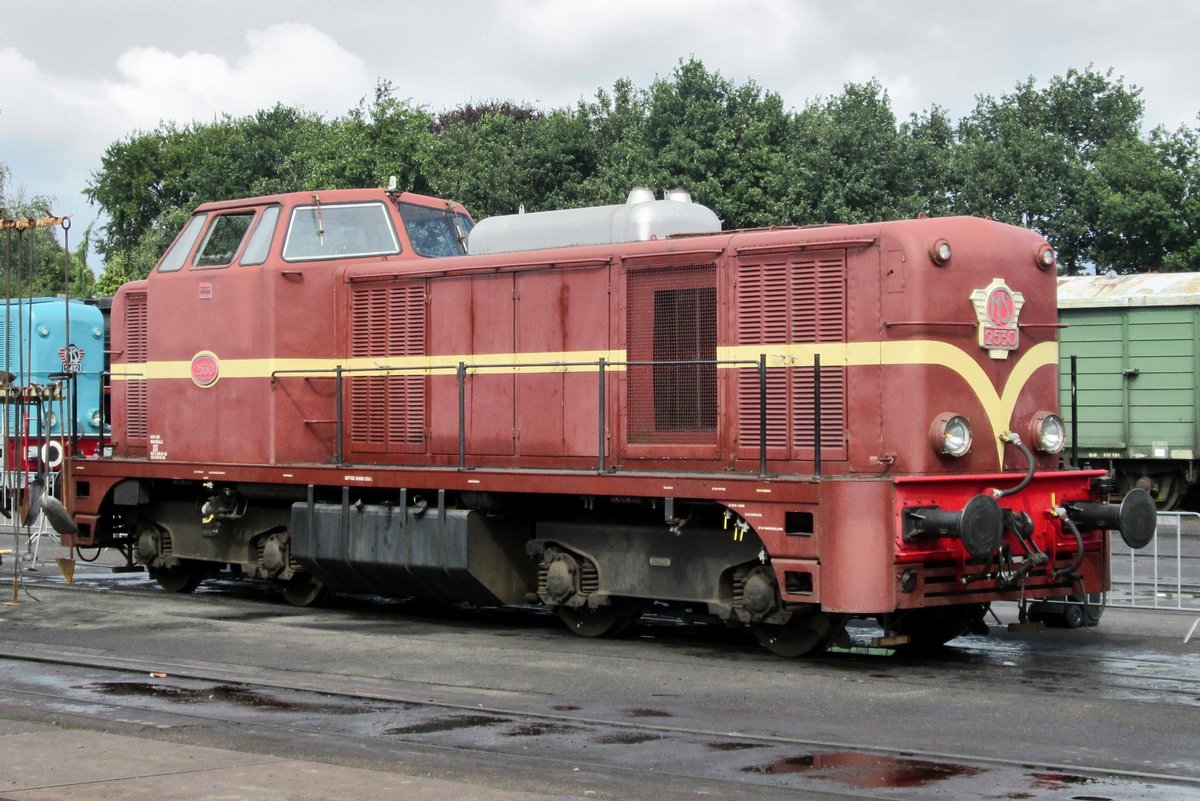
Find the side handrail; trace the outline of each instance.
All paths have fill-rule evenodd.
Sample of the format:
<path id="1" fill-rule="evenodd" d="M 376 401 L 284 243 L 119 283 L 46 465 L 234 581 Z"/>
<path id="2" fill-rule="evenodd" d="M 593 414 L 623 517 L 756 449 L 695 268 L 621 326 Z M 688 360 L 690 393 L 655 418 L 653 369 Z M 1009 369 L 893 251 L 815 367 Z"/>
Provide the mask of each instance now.
<path id="1" fill-rule="evenodd" d="M 607 468 L 607 371 L 614 368 L 659 367 L 681 366 L 753 368 L 758 372 L 759 401 L 759 475 L 767 476 L 767 354 L 762 352 L 757 359 L 610 360 L 600 356 L 597 360 L 528 362 L 437 363 L 417 365 L 398 365 L 380 364 L 370 367 L 346 367 L 339 364 L 331 368 L 297 368 L 272 370 L 270 377 L 273 387 L 279 377 L 290 376 L 326 377 L 335 379 L 336 445 L 335 457 L 338 464 L 344 464 L 344 423 L 343 392 L 345 378 L 363 375 L 386 376 L 399 373 L 452 374 L 456 377 L 458 396 L 458 468 L 466 470 L 466 422 L 465 381 L 468 376 L 485 371 L 527 369 L 547 369 L 564 371 L 582 368 L 595 368 L 597 374 L 599 427 L 597 472 L 604 473 Z M 821 419 L 820 354 L 815 354 L 812 367 L 814 378 L 813 414 L 814 428 L 814 475 L 819 479 L 821 472 Z"/>

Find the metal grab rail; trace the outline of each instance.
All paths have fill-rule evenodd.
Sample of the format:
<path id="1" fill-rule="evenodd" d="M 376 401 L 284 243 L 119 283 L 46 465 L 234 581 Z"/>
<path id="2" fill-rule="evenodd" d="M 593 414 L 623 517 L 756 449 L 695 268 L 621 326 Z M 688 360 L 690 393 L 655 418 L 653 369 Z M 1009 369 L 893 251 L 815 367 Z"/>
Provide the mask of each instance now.
<path id="1" fill-rule="evenodd" d="M 739 367 L 757 369 L 759 389 L 759 475 L 767 475 L 767 354 L 763 353 L 756 359 L 653 360 L 649 361 L 631 360 L 612 361 L 602 357 L 594 361 L 571 361 L 480 363 L 468 365 L 464 362 L 406 366 L 400 365 L 348 368 L 339 364 L 332 368 L 282 369 L 271 371 L 270 378 L 273 387 L 282 376 L 332 377 L 335 381 L 336 444 L 335 463 L 344 464 L 344 407 L 343 400 L 345 379 L 357 375 L 388 376 L 399 373 L 452 374 L 456 377 L 458 400 L 458 468 L 466 470 L 466 420 L 465 383 L 468 375 L 484 371 L 528 369 L 551 369 L 563 372 L 573 369 L 595 367 L 597 374 L 599 433 L 597 472 L 606 473 L 607 453 L 607 371 L 612 368 L 683 366 Z M 812 367 L 814 378 L 813 413 L 814 427 L 814 476 L 819 477 L 821 473 L 821 419 L 820 354 L 815 354 Z"/>

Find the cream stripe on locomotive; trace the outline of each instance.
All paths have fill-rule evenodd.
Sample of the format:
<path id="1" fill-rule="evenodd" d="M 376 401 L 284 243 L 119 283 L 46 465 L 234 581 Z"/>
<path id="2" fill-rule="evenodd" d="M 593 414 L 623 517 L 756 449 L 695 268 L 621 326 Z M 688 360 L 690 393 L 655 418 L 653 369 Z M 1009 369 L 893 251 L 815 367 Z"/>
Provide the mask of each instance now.
<path id="1" fill-rule="evenodd" d="M 984 409 L 995 434 L 1007 431 L 1018 399 L 1027 382 L 1040 367 L 1058 364 L 1058 343 L 1053 341 L 1040 343 L 1029 349 L 1015 364 L 1001 393 L 997 393 L 984 371 L 970 354 L 948 343 L 934 340 L 900 341 L 784 345 L 781 353 L 777 344 L 767 355 L 767 368 L 812 365 L 815 355 L 820 354 L 823 366 L 921 365 L 946 367 L 960 376 L 973 390 Z M 765 348 L 760 345 L 743 345 L 734 347 L 718 348 L 718 360 L 757 360 Z M 998 457 L 1002 463 L 1004 445 L 997 440 L 996 444 Z"/>
<path id="2" fill-rule="evenodd" d="M 811 366 L 815 355 L 820 354 L 823 366 L 939 365 L 957 373 L 973 389 L 985 411 L 994 432 L 1006 431 L 1021 390 L 1038 368 L 1058 364 L 1058 343 L 1045 341 L 1029 349 L 1014 366 L 1001 393 L 997 393 L 990 380 L 973 356 L 949 343 L 933 340 L 719 346 L 716 355 L 719 362 L 743 362 L 748 364 L 721 364 L 724 369 L 745 369 L 765 352 L 768 368 Z M 623 371 L 626 352 L 618 350 L 397 357 L 383 362 L 377 357 L 334 359 L 247 359 L 218 361 L 220 379 L 285 377 L 299 374 L 332 376 L 339 364 L 343 370 L 368 371 L 375 375 L 431 374 L 455 374 L 461 361 L 471 374 L 597 372 L 599 359 L 604 358 L 612 371 Z M 113 380 L 193 380 L 192 361 L 159 361 L 123 365 L 124 372 L 114 371 Z M 997 442 L 998 452 L 1002 453 L 1003 445 Z"/>

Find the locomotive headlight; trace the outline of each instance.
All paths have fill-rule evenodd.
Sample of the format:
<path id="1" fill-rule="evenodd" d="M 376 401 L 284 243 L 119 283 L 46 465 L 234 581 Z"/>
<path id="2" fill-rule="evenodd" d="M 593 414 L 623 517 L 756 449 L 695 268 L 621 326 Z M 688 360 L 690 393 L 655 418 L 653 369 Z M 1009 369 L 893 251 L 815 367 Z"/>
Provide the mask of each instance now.
<path id="1" fill-rule="evenodd" d="M 935 452 L 940 456 L 960 457 L 969 452 L 972 442 L 972 434 L 970 425 L 965 417 L 951 413 L 943 413 L 935 418 L 931 427 L 930 434 L 931 444 Z"/>
<path id="2" fill-rule="evenodd" d="M 1056 454 L 1062 451 L 1066 440 L 1066 430 L 1063 421 L 1059 415 L 1049 412 L 1040 412 L 1033 418 L 1032 427 L 1032 440 L 1039 451 L 1049 454 Z"/>

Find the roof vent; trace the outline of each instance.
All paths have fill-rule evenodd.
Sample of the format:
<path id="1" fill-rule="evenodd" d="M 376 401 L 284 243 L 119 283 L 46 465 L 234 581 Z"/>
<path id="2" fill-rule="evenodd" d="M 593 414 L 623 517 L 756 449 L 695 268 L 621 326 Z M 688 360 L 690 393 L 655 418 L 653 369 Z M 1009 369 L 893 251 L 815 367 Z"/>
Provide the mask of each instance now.
<path id="1" fill-rule="evenodd" d="M 655 201 L 654 191 L 647 187 L 641 187 L 634 187 L 629 194 L 626 201 L 627 206 L 640 203 Z"/>

